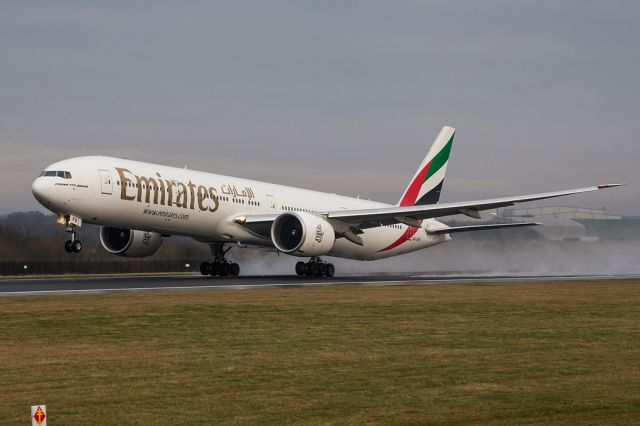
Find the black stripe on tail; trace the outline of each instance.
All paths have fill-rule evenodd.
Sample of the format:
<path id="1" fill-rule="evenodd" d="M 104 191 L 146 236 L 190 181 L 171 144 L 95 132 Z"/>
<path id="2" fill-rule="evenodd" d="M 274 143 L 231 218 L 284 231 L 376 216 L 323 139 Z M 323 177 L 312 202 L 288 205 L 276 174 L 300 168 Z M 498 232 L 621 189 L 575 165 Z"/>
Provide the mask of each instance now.
<path id="1" fill-rule="evenodd" d="M 423 196 L 418 200 L 416 201 L 415 205 L 428 205 L 437 204 L 439 200 L 444 181 L 444 178 L 439 184 L 430 191 Z"/>

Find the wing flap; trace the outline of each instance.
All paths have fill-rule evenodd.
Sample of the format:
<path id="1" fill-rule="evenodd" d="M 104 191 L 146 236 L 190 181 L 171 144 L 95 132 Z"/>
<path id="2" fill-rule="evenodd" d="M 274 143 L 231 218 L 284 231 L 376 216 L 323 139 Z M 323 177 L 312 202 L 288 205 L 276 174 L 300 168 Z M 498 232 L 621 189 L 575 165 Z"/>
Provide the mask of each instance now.
<path id="1" fill-rule="evenodd" d="M 447 234 L 473 231 L 492 230 L 506 228 L 512 228 L 534 226 L 541 225 L 541 223 L 535 222 L 523 222 L 519 223 L 492 224 L 480 225 L 462 226 L 432 229 L 434 230 L 427 229 L 427 233 L 432 235 Z"/>

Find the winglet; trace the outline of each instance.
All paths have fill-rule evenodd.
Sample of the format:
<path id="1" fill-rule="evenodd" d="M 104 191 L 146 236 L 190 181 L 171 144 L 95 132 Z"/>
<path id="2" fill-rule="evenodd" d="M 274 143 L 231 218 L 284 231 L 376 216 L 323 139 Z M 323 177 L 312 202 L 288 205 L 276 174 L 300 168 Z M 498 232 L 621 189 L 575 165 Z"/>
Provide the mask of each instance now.
<path id="1" fill-rule="evenodd" d="M 603 189 L 615 187 L 625 186 L 628 184 L 624 183 L 618 183 L 614 184 L 605 184 L 597 185 L 598 190 L 599 189 Z"/>

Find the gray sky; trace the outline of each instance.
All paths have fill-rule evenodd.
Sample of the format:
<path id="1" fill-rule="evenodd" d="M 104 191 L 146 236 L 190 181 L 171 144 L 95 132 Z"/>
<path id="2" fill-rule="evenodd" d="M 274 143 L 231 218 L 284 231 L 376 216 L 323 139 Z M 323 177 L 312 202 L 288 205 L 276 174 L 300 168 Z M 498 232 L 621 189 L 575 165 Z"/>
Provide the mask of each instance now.
<path id="1" fill-rule="evenodd" d="M 449 201 L 571 188 L 606 182 L 629 182 L 629 187 L 563 199 L 558 204 L 608 208 L 612 212 L 640 215 L 640 50 L 640 3 L 633 1 L 482 1 L 374 1 L 86 2 L 33 2 L 20 0 L 0 2 L 0 147 L 1 213 L 40 208 L 29 190 L 33 178 L 49 163 L 75 155 L 104 154 L 253 178 L 395 203 L 443 124 L 458 128 L 442 199 Z"/>

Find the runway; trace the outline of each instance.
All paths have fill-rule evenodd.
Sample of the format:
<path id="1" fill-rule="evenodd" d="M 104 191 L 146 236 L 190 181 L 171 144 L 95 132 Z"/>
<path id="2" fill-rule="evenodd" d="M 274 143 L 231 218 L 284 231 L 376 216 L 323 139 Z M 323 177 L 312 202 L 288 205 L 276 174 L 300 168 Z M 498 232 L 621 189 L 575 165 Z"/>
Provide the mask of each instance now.
<path id="1" fill-rule="evenodd" d="M 291 276 L 247 276 L 218 278 L 196 275 L 178 275 L 98 277 L 86 278 L 69 277 L 59 278 L 32 278 L 0 280 L 0 296 L 16 296 L 120 292 L 204 290 L 272 288 L 289 288 L 319 286 L 364 285 L 418 285 L 462 283 L 521 282 L 559 280 L 583 280 L 628 279 L 640 278 L 640 275 L 572 275 L 550 276 L 540 275 L 534 276 L 512 275 L 476 275 L 472 274 L 444 275 L 405 274 L 407 275 L 375 275 L 347 276 L 328 278 L 311 278 Z"/>

